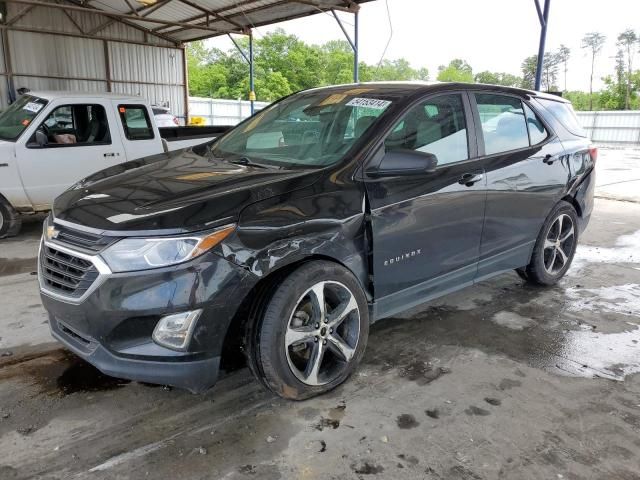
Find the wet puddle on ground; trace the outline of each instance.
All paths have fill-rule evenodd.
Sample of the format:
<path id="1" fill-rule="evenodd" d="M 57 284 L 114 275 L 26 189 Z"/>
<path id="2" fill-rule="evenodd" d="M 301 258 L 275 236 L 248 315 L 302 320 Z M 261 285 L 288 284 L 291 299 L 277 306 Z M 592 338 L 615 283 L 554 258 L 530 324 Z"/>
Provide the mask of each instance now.
<path id="1" fill-rule="evenodd" d="M 25 273 L 35 273 L 37 269 L 37 259 L 35 258 L 18 259 L 14 258 L 9 259 L 5 258 L 0 258 L 0 277 Z"/>
<path id="2" fill-rule="evenodd" d="M 81 392 L 99 392 L 117 389 L 127 385 L 129 381 L 108 376 L 72 353 L 64 350 L 60 349 L 52 351 L 40 356 L 28 357 L 22 360 L 17 359 L 10 364 L 5 363 L 0 368 L 0 381 L 15 379 L 36 387 L 42 394 L 64 396 Z"/>

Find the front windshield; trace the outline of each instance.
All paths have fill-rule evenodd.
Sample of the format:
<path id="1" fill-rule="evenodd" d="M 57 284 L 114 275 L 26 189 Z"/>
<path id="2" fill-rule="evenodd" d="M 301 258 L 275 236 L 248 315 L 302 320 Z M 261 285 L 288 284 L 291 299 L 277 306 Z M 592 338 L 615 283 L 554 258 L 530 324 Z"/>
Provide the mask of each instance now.
<path id="1" fill-rule="evenodd" d="M 341 159 L 355 143 L 391 105 L 392 99 L 369 88 L 354 88 L 350 90 L 338 91 L 314 91 L 297 94 L 269 107 L 237 127 L 214 144 L 212 152 L 215 157 L 237 159 L 245 162 L 287 167 L 323 167 L 335 163 Z"/>
<path id="2" fill-rule="evenodd" d="M 47 103 L 47 100 L 29 95 L 25 95 L 16 100 L 8 109 L 0 113 L 0 140 L 15 141 L 31 123 Z"/>

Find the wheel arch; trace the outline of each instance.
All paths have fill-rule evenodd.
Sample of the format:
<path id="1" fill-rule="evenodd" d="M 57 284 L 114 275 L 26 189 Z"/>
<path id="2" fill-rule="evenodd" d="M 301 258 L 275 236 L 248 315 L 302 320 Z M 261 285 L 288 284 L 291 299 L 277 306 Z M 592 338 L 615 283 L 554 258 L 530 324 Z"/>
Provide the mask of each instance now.
<path id="1" fill-rule="evenodd" d="M 567 195 L 564 197 L 559 201 L 564 201 L 572 205 L 575 209 L 578 216 L 578 217 L 582 218 L 583 216 L 582 208 L 579 203 L 573 195 Z"/>
<path id="2" fill-rule="evenodd" d="M 259 279 L 257 283 L 246 293 L 234 315 L 228 324 L 221 350 L 221 368 L 226 370 L 242 362 L 241 357 L 246 355 L 247 351 L 246 341 L 253 333 L 267 300 L 279 283 L 291 273 L 305 264 L 314 261 L 327 261 L 341 266 L 350 272 L 356 279 L 368 299 L 370 298 L 369 293 L 359 277 L 345 262 L 329 255 L 318 253 L 313 253 L 285 264 L 278 266 Z"/>

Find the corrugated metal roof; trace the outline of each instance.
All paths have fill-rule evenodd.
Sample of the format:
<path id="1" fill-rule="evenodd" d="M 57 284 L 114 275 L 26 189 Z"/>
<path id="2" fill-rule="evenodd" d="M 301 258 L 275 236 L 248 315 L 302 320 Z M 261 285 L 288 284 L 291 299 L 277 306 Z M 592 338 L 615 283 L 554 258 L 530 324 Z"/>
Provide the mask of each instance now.
<path id="1" fill-rule="evenodd" d="M 333 9 L 354 12 L 358 9 L 360 4 L 372 0 L 67 0 L 61 3 L 54 0 L 5 0 L 9 3 L 21 4 L 26 8 L 64 9 L 65 15 L 69 15 L 89 13 L 98 17 L 108 16 L 121 22 L 167 40 L 179 43 L 231 33 L 246 33 L 250 28 L 294 19 L 329 11 Z"/>

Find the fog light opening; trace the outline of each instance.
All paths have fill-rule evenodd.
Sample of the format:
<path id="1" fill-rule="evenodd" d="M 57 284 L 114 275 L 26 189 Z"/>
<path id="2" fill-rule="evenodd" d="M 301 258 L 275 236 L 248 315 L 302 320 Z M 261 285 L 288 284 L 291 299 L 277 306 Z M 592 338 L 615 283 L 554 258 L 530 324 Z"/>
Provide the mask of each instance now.
<path id="1" fill-rule="evenodd" d="M 198 310 L 183 312 L 162 317 L 158 322 L 154 330 L 152 337 L 153 341 L 161 346 L 176 350 L 186 350 L 192 335 L 197 320 L 203 311 L 199 308 Z"/>

